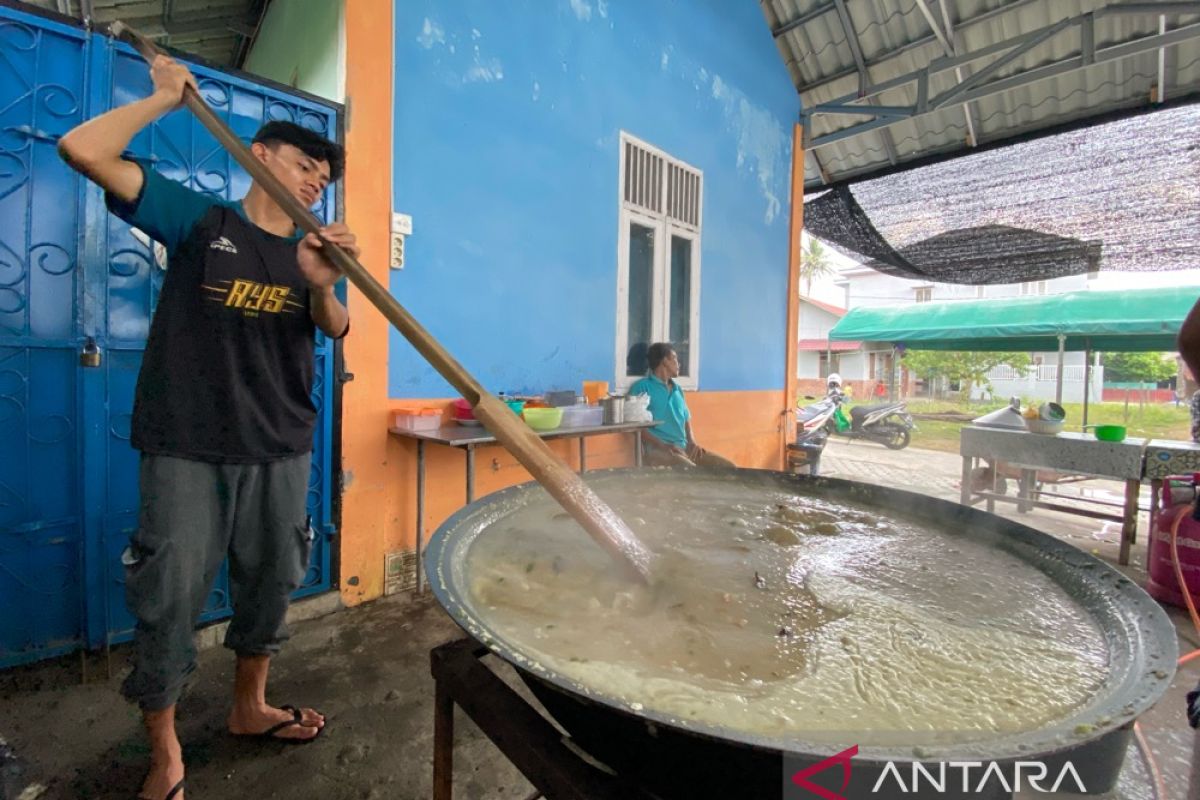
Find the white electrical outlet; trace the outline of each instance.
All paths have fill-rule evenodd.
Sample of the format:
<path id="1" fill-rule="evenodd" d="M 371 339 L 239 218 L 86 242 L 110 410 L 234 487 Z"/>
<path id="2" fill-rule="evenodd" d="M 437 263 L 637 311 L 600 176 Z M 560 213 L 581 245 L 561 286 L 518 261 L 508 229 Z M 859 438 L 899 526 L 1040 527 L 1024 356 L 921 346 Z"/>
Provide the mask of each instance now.
<path id="1" fill-rule="evenodd" d="M 389 262 L 392 269 L 404 269 L 404 253 L 405 237 L 412 235 L 412 217 L 406 214 L 392 213 L 390 243 L 390 255 Z"/>
<path id="2" fill-rule="evenodd" d="M 393 232 L 391 236 L 389 261 L 391 269 L 403 269 L 404 265 L 404 255 L 405 235 Z"/>

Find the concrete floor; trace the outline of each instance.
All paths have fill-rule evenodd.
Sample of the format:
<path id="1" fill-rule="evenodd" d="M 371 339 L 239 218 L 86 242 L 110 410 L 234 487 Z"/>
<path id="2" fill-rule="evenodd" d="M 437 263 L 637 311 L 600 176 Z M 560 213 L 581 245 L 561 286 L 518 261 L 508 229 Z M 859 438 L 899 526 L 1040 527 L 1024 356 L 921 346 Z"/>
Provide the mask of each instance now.
<path id="1" fill-rule="evenodd" d="M 188 799 L 271 798 L 338 800 L 423 800 L 431 796 L 433 685 L 429 670 L 429 649 L 459 635 L 458 629 L 431 600 L 403 596 L 293 624 L 293 639 L 273 668 L 270 700 L 315 706 L 328 714 L 328 729 L 316 743 L 301 747 L 234 741 L 223 732 L 232 668 L 231 656 L 218 646 L 203 649 L 195 681 L 180 707 L 180 727 L 188 768 Z M 147 756 L 135 710 L 120 699 L 116 691 L 128 657 L 127 648 L 115 649 L 113 677 L 105 679 L 100 661 L 92 659 L 93 680 L 81 685 L 78 657 L 0 672 L 0 732 L 23 758 L 30 780 L 46 788 L 26 798 L 131 798 L 140 784 Z M 826 475 L 885 483 L 957 500 L 960 461 L 955 455 L 910 449 L 896 453 L 869 443 L 831 442 L 823 464 Z M 1193 737 L 1184 719 L 1184 694 L 1198 682 L 1200 668 L 1191 664 L 1180 671 L 1163 701 L 1142 720 L 1171 799 L 1186 797 Z M 455 798 L 528 798 L 532 788 L 482 734 L 459 713 L 455 754 Z M 1115 564 L 1118 526 L 1042 510 L 1021 516 L 1001 506 L 998 512 L 1056 535 Z M 1131 749 L 1116 799 L 1148 800 L 1153 797 L 1145 768 Z M 1199 646 L 1185 616 L 1173 611 L 1183 651 Z M 1127 575 L 1143 580 L 1145 514 L 1140 539 Z M 1082 491 L 1120 494 L 1120 487 L 1092 481 Z"/>
<path id="2" fill-rule="evenodd" d="M 202 650 L 197 678 L 179 705 L 179 726 L 187 766 L 188 799 L 249 798 L 300 800 L 425 800 L 431 796 L 433 684 L 429 668 L 429 649 L 462 634 L 433 601 L 398 597 L 292 625 L 293 637 L 272 669 L 269 699 L 276 703 L 310 704 L 327 714 L 327 730 L 311 745 L 293 746 L 233 740 L 224 733 L 233 658 L 221 647 Z M 80 686 L 78 658 L 0 673 L 0 726 L 27 766 L 33 780 L 48 787 L 40 797 L 88 800 L 129 799 L 137 792 L 147 761 L 137 713 L 116 694 L 129 648 L 114 650 L 114 677 Z M 455 797 L 473 800 L 528 797 L 533 789 L 465 717 L 457 721 Z"/>

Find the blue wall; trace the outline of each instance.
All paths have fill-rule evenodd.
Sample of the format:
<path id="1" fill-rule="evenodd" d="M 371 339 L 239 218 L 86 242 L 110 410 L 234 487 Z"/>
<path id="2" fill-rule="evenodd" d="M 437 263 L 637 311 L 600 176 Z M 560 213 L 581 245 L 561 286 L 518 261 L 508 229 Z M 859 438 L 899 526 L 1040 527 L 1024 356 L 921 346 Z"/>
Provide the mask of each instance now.
<path id="1" fill-rule="evenodd" d="M 800 105 L 757 3 L 718 0 L 469 0 L 396 2 L 394 207 L 413 216 L 414 234 L 406 240 L 406 269 L 392 273 L 392 292 L 493 392 L 579 388 L 581 379 L 614 379 L 619 133 L 622 129 L 703 171 L 705 180 L 701 261 L 700 390 L 781 390 L 785 343 L 788 201 L 792 125 Z M 390 394 L 394 397 L 441 397 L 455 394 L 394 330 L 390 350 Z"/>

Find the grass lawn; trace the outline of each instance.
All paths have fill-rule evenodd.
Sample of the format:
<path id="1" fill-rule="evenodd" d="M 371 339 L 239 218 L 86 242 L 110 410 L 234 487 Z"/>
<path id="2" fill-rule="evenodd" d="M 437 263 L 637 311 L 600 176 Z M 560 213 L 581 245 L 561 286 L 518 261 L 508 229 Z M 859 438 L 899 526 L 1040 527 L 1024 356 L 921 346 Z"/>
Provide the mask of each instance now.
<path id="1" fill-rule="evenodd" d="M 1186 405 L 1177 407 L 1172 404 L 1147 404 L 1143 407 L 1131 401 L 1127 408 L 1124 403 L 1089 403 L 1088 424 L 1125 424 L 1131 437 L 1170 439 L 1187 441 L 1191 440 L 1189 411 Z M 921 419 L 916 421 L 919 430 L 913 432 L 911 444 L 915 447 L 958 453 L 959 431 L 963 423 L 947 421 Z M 920 414 L 950 411 L 964 413 L 976 417 L 1001 407 L 1005 403 L 969 404 L 951 401 L 909 400 L 908 407 L 911 412 Z M 1067 415 L 1066 431 L 1078 431 L 1082 420 L 1082 403 L 1064 404 Z"/>

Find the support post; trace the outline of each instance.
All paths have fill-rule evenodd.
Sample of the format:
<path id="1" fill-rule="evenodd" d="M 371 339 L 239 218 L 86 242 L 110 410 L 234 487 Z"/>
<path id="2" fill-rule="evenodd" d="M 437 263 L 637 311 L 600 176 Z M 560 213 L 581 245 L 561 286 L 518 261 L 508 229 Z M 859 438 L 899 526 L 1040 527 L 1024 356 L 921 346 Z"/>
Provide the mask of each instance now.
<path id="1" fill-rule="evenodd" d="M 1056 387 L 1056 403 L 1062 405 L 1063 393 L 1063 382 L 1065 347 L 1065 343 L 1066 335 L 1059 333 L 1058 338 L 1059 345 L 1058 352 L 1058 357 Z"/>
<path id="2" fill-rule="evenodd" d="M 424 440 L 417 439 L 417 453 L 416 544 L 416 557 L 415 561 L 416 579 L 416 595 L 421 595 L 424 590 L 423 577 L 423 563 L 425 504 L 425 481 L 426 475 L 425 444 Z"/>
<path id="3" fill-rule="evenodd" d="M 791 179 L 787 289 L 787 304 L 785 342 L 784 407 L 781 415 L 779 456 L 781 469 L 786 469 L 787 452 L 786 448 L 792 428 L 791 415 L 796 405 L 797 389 L 796 384 L 797 376 L 800 274 L 802 253 L 801 242 L 803 227 L 804 180 L 804 128 L 800 123 L 793 126 L 793 143 Z"/>
<path id="4" fill-rule="evenodd" d="M 1083 399 L 1082 422 L 1081 432 L 1085 429 L 1088 423 L 1088 415 L 1090 395 L 1091 367 L 1092 353 L 1089 339 L 1085 353 L 1085 367 L 1084 376 Z"/>

